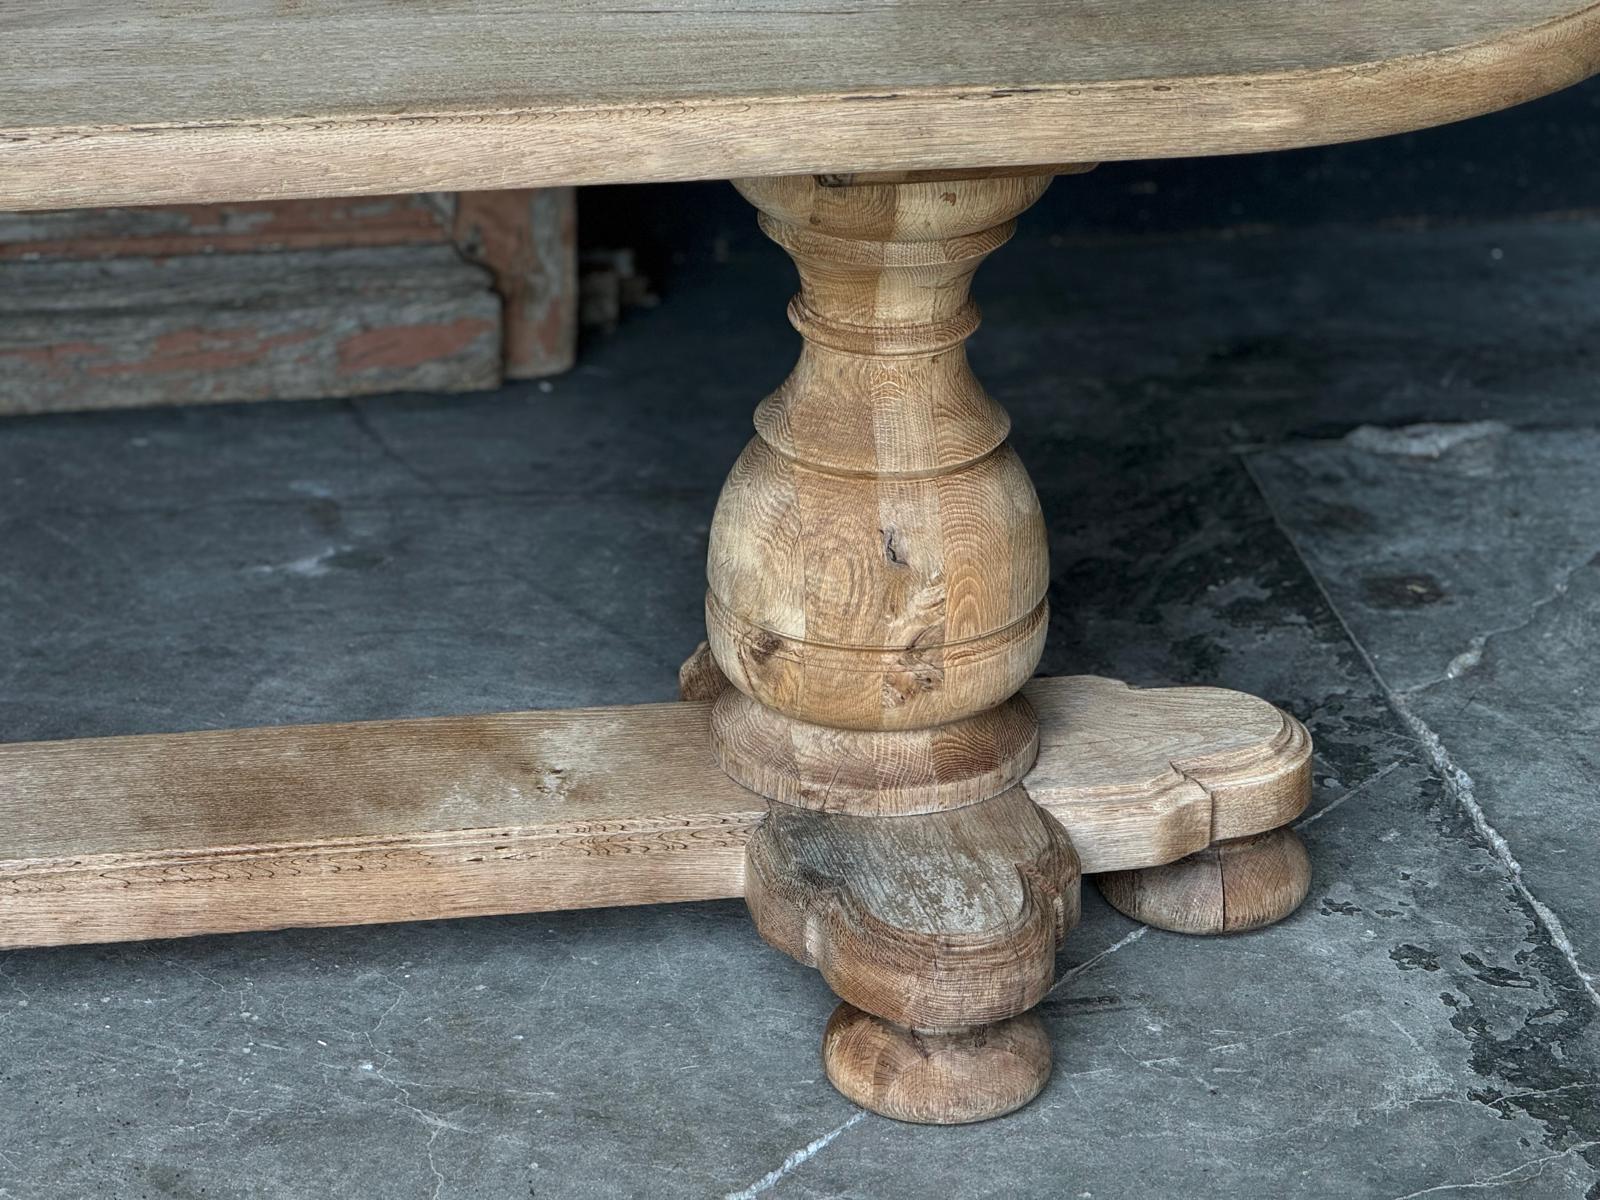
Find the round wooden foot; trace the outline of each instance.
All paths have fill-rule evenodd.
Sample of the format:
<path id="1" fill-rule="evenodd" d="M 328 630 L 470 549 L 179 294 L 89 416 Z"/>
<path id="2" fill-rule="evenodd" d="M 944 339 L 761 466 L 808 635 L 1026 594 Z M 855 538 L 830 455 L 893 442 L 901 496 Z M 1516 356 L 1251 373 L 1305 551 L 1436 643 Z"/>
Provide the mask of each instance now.
<path id="1" fill-rule="evenodd" d="M 955 1032 L 920 1032 L 890 1023 L 842 1002 L 830 1018 L 823 1037 L 823 1059 L 829 1081 L 847 1098 L 869 1110 L 902 1121 L 933 1124 L 960 1124 L 996 1118 L 1022 1107 L 1041 1091 L 1051 1071 L 1051 1047 L 1041 1020 L 1032 1013 Z"/>
<path id="2" fill-rule="evenodd" d="M 1310 862 L 1303 843 L 1291 829 L 1284 827 L 1261 834 L 1218 842 L 1171 864 L 1135 870 L 1107 872 L 1094 877 L 1107 901 L 1131 918 L 1163 929 L 1192 934 L 1238 933 L 1271 925 L 1292 913 L 1304 899 L 1310 886 Z"/>

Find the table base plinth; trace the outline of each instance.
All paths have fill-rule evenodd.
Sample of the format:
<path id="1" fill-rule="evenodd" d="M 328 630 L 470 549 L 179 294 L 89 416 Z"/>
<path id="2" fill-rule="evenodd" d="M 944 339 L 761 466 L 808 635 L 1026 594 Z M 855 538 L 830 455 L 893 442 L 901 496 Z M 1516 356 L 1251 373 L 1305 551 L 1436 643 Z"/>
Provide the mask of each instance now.
<path id="1" fill-rule="evenodd" d="M 708 750 L 711 701 L 0 745 L 0 791 L 13 815 L 0 864 L 0 948 L 743 897 L 748 889 L 746 862 L 770 830 L 825 819 L 837 849 L 854 835 L 839 820 L 863 822 L 883 834 L 860 884 L 886 904 L 922 905 L 922 926 L 909 934 L 847 895 L 838 910 L 863 915 L 844 956 L 829 950 L 830 978 L 861 1014 L 846 1032 L 837 1017 L 828 1034 L 828 1073 L 857 1101 L 904 1120 L 957 1121 L 997 1115 L 1025 1101 L 1048 1068 L 1032 1035 L 987 1019 L 1049 987 L 1056 940 L 1077 913 L 1076 857 L 1084 871 L 1157 879 L 1180 860 L 1230 852 L 1227 840 L 1211 850 L 1213 827 L 1246 839 L 1292 821 L 1308 800 L 1309 746 L 1298 723 L 1261 700 L 1213 688 L 1131 689 L 1115 681 L 1085 676 L 1034 679 L 1022 693 L 1040 715 L 1040 758 L 1021 786 L 995 800 L 931 815 L 846 819 L 766 802 L 723 775 Z M 845 928 L 826 910 L 803 918 L 796 946 L 820 946 L 816 928 Z M 911 846 L 922 869 L 941 859 L 955 875 L 898 871 L 891 852 Z M 1108 885 L 1112 901 L 1155 923 L 1166 923 L 1144 910 Z M 1282 916 L 1304 892 L 1304 879 L 1282 891 Z M 888 979 L 917 982 L 887 1005 Z M 998 865 L 1020 837 L 1009 885 Z M 783 915 L 768 893 L 768 932 Z M 934 917 L 936 891 L 956 900 Z"/>

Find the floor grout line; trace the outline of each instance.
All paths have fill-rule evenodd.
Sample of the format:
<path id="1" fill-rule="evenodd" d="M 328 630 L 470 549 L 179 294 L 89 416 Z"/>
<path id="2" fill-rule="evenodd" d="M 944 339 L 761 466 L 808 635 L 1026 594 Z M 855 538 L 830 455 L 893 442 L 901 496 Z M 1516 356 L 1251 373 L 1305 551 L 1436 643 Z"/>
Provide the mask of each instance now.
<path id="1" fill-rule="evenodd" d="M 1386 681 L 1365 646 L 1358 639 L 1298 543 L 1291 534 L 1248 457 L 1240 455 L 1240 461 L 1275 524 L 1366 667 L 1388 705 L 1422 749 L 1428 761 L 1440 777 L 1446 792 L 1460 804 L 1507 874 L 1509 882 L 1568 965 L 1596 1007 L 1600 1007 L 1600 992 L 1593 977 L 1584 967 L 1557 913 L 1531 892 L 1523 877 L 1523 870 L 1505 837 L 1495 828 L 1477 800 L 1473 778 L 1455 760 L 1437 734 Z"/>
<path id="2" fill-rule="evenodd" d="M 1588 1141 L 1523 1163 L 1495 1175 L 1473 1181 L 1440 1184 L 1400 1196 L 1395 1200 L 1415 1200 L 1419 1197 L 1435 1193 L 1496 1188 L 1503 1185 L 1525 1183 L 1540 1178 L 1543 1174 L 1544 1165 L 1599 1146 L 1600 1142 Z M 1515 1179 L 1510 1178 L 1531 1168 L 1535 1168 L 1532 1174 Z"/>
<path id="3" fill-rule="evenodd" d="M 1317 822 L 1343 805 L 1346 801 L 1387 777 L 1401 766 L 1399 761 L 1390 764 L 1353 787 L 1346 790 L 1316 812 L 1304 817 L 1292 824 L 1291 828 L 1297 832 Z"/>
<path id="4" fill-rule="evenodd" d="M 1046 999 L 1068 982 L 1089 969 L 1108 956 L 1143 937 L 1150 929 L 1149 925 L 1141 924 L 1137 928 L 1091 958 L 1063 973 L 1046 994 Z"/>
<path id="5" fill-rule="evenodd" d="M 1576 949 L 1557 914 L 1533 893 L 1524 880 L 1522 867 L 1504 837 L 1492 824 L 1476 798 L 1474 780 L 1453 758 L 1435 731 L 1412 710 L 1408 704 L 1379 679 L 1391 707 L 1412 732 L 1431 764 L 1443 779 L 1446 789 L 1468 813 L 1474 825 L 1508 873 L 1514 889 L 1534 912 L 1552 942 L 1578 978 L 1594 1004 L 1600 1008 L 1600 994 L 1594 978 L 1582 965 Z"/>
<path id="6" fill-rule="evenodd" d="M 791 1173 L 826 1147 L 843 1133 L 867 1117 L 869 1113 L 865 1110 L 860 1110 L 839 1125 L 788 1155 L 780 1165 L 744 1189 L 726 1194 L 723 1200 L 750 1200 L 769 1190 Z"/>

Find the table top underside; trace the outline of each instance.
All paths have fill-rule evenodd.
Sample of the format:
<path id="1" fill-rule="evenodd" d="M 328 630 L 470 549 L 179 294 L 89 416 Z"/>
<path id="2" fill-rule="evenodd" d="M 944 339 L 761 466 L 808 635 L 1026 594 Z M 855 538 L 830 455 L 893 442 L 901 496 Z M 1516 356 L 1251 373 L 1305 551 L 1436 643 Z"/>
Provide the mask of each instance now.
<path id="1" fill-rule="evenodd" d="M 1460 119 L 1550 92 L 1600 70 L 1600 5 L 1563 0 L 1152 0 L 653 0 L 649 6 L 617 7 L 570 0 L 65 0 L 0 0 L 0 209 L 704 178 L 757 174 L 979 167 L 1256 151 L 1374 136 Z"/>

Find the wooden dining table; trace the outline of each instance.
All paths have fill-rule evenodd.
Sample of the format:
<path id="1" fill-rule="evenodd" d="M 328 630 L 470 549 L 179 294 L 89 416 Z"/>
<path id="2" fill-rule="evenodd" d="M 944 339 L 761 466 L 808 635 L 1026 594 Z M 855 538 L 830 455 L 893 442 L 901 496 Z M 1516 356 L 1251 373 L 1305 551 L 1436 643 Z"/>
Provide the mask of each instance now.
<path id="1" fill-rule="evenodd" d="M 754 409 L 755 434 L 731 470 L 711 521 L 705 641 L 683 665 L 678 703 L 0 744 L 0 948 L 741 897 L 765 940 L 819 971 L 841 1000 L 822 1037 L 828 1079 L 865 1108 L 908 1121 L 950 1123 L 995 1118 L 1028 1102 L 1049 1078 L 1051 1046 L 1034 1009 L 1050 988 L 1086 874 L 1121 911 L 1154 926 L 1202 935 L 1244 932 L 1287 918 L 1307 895 L 1312 865 L 1290 825 L 1309 801 L 1311 742 L 1302 723 L 1264 700 L 1212 687 L 1141 689 L 1094 676 L 1034 678 L 1050 622 L 1044 517 L 1002 410 L 970 371 L 964 346 L 980 324 L 968 283 L 1045 189 L 1106 161 L 1259 152 L 1389 135 L 1471 117 L 1550 93 L 1600 71 L 1600 4 L 1539 0 L 657 0 L 648 7 L 515 0 L 0 0 L 0 211 L 730 178 L 800 273 L 787 316 L 801 337 L 793 373 Z"/>

